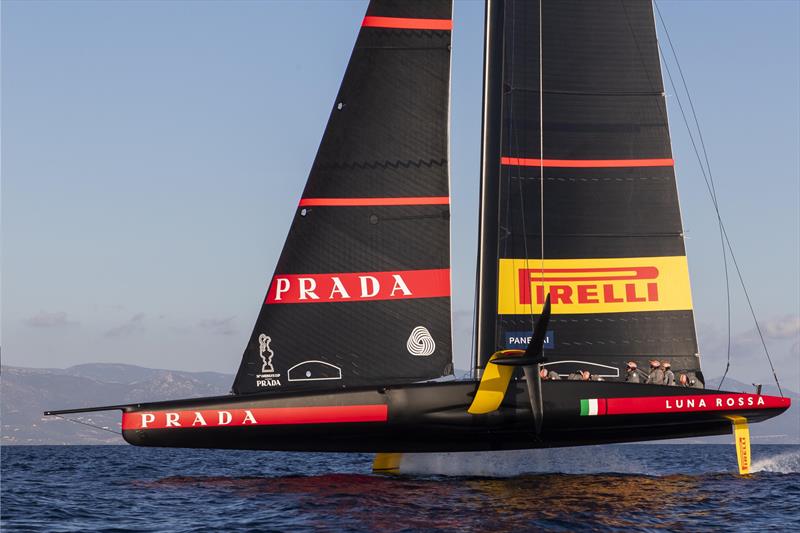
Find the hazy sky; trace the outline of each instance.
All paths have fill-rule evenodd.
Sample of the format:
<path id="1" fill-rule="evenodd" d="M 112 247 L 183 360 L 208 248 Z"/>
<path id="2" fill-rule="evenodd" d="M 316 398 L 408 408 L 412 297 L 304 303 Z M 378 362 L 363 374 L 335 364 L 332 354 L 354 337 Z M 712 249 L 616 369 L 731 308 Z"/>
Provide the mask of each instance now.
<path id="1" fill-rule="evenodd" d="M 366 0 L 301 2 L 6 2 L 2 3 L 2 335 L 3 364 L 58 368 L 93 361 L 129 363 L 155 367 L 234 372 L 258 311 L 311 164 L 366 7 Z M 781 378 L 791 389 L 800 390 L 800 3 L 793 1 L 660 1 L 698 110 L 727 226 Z M 456 367 L 468 367 L 476 239 L 480 117 L 483 4 L 477 1 L 457 1 L 454 15 L 451 161 L 452 165 L 454 307 L 456 311 Z M 713 211 L 671 89 L 667 89 L 703 366 L 707 376 L 720 375 L 724 366 L 725 313 L 721 255 Z M 769 382 L 769 373 L 739 290 L 734 295 L 734 378 Z"/>

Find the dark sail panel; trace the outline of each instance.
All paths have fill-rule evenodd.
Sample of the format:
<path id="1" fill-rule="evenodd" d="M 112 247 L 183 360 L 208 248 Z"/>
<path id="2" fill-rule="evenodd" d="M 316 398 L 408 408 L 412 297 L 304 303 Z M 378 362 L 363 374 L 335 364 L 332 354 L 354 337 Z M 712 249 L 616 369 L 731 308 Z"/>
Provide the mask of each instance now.
<path id="1" fill-rule="evenodd" d="M 546 291 L 551 294 L 553 314 L 545 354 L 551 361 L 578 360 L 608 365 L 607 377 L 624 375 L 625 361 L 669 357 L 675 369 L 700 372 L 691 297 L 652 6 L 644 0 L 543 1 L 505 0 L 503 22 L 503 64 L 499 143 L 500 163 L 495 185 L 498 192 L 497 320 L 490 326 L 495 349 L 516 347 L 531 331 L 531 318 L 540 312 Z"/>
<path id="2" fill-rule="evenodd" d="M 448 116 L 449 108 L 451 1 L 371 0 L 325 132 L 282 253 L 234 383 L 234 393 L 337 388 L 361 385 L 383 385 L 435 378 L 452 372 L 450 305 Z"/>

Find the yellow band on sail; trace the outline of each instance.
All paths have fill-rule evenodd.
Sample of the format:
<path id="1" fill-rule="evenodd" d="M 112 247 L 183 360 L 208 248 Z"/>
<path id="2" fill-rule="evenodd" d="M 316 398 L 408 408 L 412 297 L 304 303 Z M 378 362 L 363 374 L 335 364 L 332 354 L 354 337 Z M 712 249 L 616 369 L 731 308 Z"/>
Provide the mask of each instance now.
<path id="1" fill-rule="evenodd" d="M 498 314 L 509 315 L 527 315 L 541 311 L 546 293 L 551 294 L 552 314 L 577 314 L 683 310 L 692 310 L 692 304 L 688 265 L 686 256 L 598 259 L 547 259 L 543 261 L 530 259 L 499 259 L 499 283 Z"/>

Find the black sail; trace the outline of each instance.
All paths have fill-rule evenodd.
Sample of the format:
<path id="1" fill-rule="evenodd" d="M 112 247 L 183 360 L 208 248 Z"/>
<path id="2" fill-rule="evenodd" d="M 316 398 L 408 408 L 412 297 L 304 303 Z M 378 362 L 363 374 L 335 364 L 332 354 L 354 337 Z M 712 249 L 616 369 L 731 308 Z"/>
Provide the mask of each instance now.
<path id="1" fill-rule="evenodd" d="M 271 391 L 318 390 L 419 381 L 452 373 L 450 293 L 448 122 L 449 111 L 451 0 L 371 0 L 285 244 L 232 388 L 238 394 Z"/>
<path id="2" fill-rule="evenodd" d="M 485 79 L 487 95 L 494 89 L 498 114 L 485 119 L 484 132 L 495 126 L 500 134 L 484 138 L 484 154 L 499 152 L 500 160 L 483 168 L 484 189 L 494 190 L 497 205 L 484 214 L 484 224 L 493 225 L 496 242 L 496 262 L 482 268 L 481 278 L 488 294 L 497 290 L 494 309 L 481 306 L 480 367 L 495 349 L 525 347 L 533 316 L 539 313 L 547 291 L 554 302 L 545 354 L 551 362 L 570 361 L 608 378 L 623 377 L 626 360 L 669 359 L 674 369 L 700 373 L 688 274 L 652 6 L 650 0 L 509 0 L 494 7 L 496 28 L 502 28 L 502 50 L 487 49 L 487 58 L 503 62 L 498 76 Z"/>

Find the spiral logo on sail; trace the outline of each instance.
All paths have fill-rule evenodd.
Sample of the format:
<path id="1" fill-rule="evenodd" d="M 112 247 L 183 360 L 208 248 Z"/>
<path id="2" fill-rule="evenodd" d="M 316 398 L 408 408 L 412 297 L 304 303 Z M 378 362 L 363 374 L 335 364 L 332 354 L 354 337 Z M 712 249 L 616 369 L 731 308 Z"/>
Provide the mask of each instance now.
<path id="1" fill-rule="evenodd" d="M 434 352 L 436 347 L 435 342 L 428 329 L 422 326 L 417 326 L 412 331 L 407 342 L 407 349 L 410 354 L 416 356 L 429 356 Z"/>

